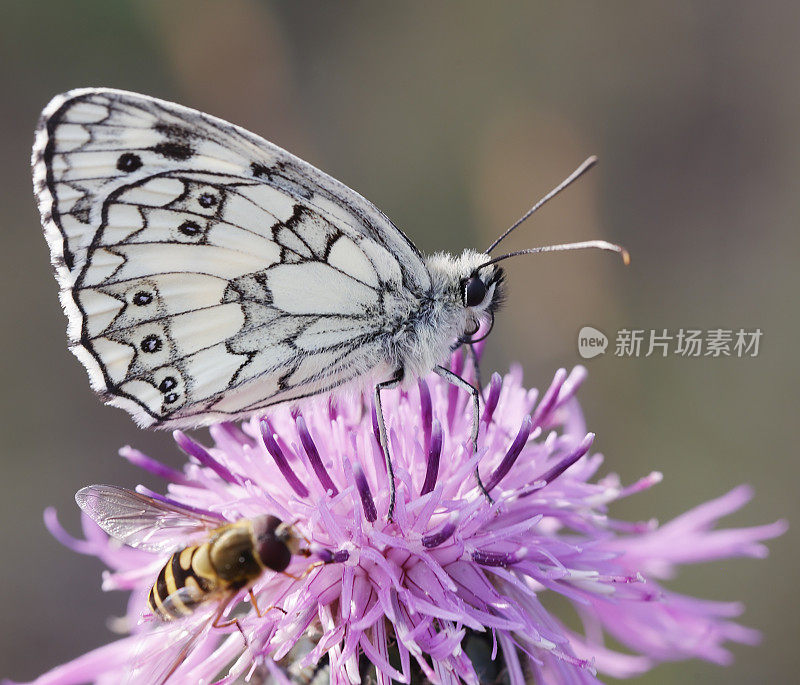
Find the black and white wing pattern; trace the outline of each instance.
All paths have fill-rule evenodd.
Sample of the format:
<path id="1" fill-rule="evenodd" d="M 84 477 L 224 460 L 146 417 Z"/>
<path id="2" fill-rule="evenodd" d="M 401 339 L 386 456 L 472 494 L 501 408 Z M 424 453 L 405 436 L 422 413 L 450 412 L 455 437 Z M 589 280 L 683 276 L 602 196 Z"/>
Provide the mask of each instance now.
<path id="1" fill-rule="evenodd" d="M 71 348 L 88 370 L 92 385 L 109 403 L 128 410 L 140 424 L 162 427 L 195 426 L 251 413 L 273 404 L 321 392 L 358 378 L 385 358 L 380 341 L 430 288 L 430 276 L 420 253 L 391 221 L 363 197 L 317 169 L 254 134 L 203 113 L 138 94 L 108 89 L 83 89 L 56 97 L 42 113 L 33 153 L 34 186 L 65 309 Z"/>

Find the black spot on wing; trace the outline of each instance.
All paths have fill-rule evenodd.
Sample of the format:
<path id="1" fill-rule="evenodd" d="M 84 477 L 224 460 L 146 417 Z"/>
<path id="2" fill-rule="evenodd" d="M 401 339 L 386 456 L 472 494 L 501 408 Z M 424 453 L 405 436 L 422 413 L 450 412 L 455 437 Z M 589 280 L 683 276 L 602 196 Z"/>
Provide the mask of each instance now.
<path id="1" fill-rule="evenodd" d="M 176 161 L 184 161 L 190 158 L 194 155 L 194 151 L 192 147 L 186 143 L 169 141 L 160 143 L 148 149 L 168 159 Z"/>
<path id="2" fill-rule="evenodd" d="M 154 353 L 159 351 L 163 345 L 162 341 L 156 334 L 150 334 L 145 337 L 140 344 L 141 350 L 148 353 Z"/>
<path id="3" fill-rule="evenodd" d="M 200 206 L 207 209 L 214 206 L 219 202 L 218 198 L 214 195 L 210 193 L 202 193 L 198 198 L 198 202 Z"/>
<path id="4" fill-rule="evenodd" d="M 133 153 L 126 152 L 119 156 L 116 166 L 118 170 L 126 173 L 130 173 L 137 170 L 142 167 L 142 161 L 140 157 Z"/>
<path id="5" fill-rule="evenodd" d="M 134 305 L 141 306 L 145 306 L 149 304 L 153 301 L 153 293 L 146 291 L 138 291 L 134 296 L 133 301 Z"/>
<path id="6" fill-rule="evenodd" d="M 201 233 L 202 229 L 198 223 L 194 221 L 188 220 L 182 223 L 177 229 L 182 233 L 190 237 L 193 237 Z"/>

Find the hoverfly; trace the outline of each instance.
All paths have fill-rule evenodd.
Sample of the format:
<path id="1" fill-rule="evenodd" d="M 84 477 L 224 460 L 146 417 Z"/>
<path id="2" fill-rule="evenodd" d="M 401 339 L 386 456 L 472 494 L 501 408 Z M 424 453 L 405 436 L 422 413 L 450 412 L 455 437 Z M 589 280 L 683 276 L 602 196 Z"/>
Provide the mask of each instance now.
<path id="1" fill-rule="evenodd" d="M 148 606 L 153 615 L 165 622 L 191 615 L 201 605 L 216 599 L 219 603 L 213 623 L 214 627 L 230 626 L 238 621 L 220 622 L 224 610 L 239 591 L 247 587 L 255 612 L 261 616 L 252 587 L 265 571 L 285 572 L 294 555 L 310 555 L 290 526 L 274 515 L 263 515 L 231 522 L 207 512 L 156 499 L 125 488 L 108 485 L 91 485 L 78 491 L 74 497 L 80 508 L 113 538 L 131 547 L 146 551 L 171 554 L 159 573 L 149 593 Z M 189 541 L 188 545 L 176 544 L 176 540 Z"/>

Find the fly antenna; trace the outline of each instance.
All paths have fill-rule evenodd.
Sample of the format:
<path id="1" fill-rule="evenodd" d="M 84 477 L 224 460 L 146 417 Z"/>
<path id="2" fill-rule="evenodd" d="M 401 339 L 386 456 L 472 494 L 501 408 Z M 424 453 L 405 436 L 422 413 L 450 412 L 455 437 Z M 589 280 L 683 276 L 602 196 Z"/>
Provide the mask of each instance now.
<path id="1" fill-rule="evenodd" d="M 596 164 L 598 160 L 596 156 L 590 156 L 570 175 L 543 197 L 535 204 L 520 218 L 514 223 L 499 237 L 490 245 L 486 252 L 488 254 L 503 240 L 542 206 L 579 178 Z"/>
<path id="2" fill-rule="evenodd" d="M 485 267 L 515 256 L 545 252 L 567 251 L 585 249 L 598 249 L 615 252 L 620 254 L 625 265 L 630 264 L 630 255 L 626 249 L 618 245 L 601 240 L 586 241 L 538 247 L 516 251 L 494 258 L 480 265 L 477 269 L 481 269 Z"/>

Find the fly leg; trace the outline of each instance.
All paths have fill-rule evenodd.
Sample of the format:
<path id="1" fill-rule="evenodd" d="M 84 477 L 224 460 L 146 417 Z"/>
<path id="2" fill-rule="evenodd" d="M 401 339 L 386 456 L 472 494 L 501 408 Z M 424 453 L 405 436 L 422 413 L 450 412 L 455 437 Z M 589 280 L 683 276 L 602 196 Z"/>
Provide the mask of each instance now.
<path id="1" fill-rule="evenodd" d="M 320 561 L 322 560 L 311 563 L 301 575 L 297 575 L 283 571 L 280 573 L 291 578 L 296 581 L 299 581 L 304 579 L 315 569 L 321 566 L 325 565 L 330 562 Z"/>
<path id="2" fill-rule="evenodd" d="M 249 598 L 250 596 L 251 603 L 258 617 L 261 618 L 265 615 L 260 611 L 257 601 L 257 599 L 251 587 L 248 592 Z M 266 610 L 269 611 L 269 609 Z"/>
<path id="3" fill-rule="evenodd" d="M 255 594 L 251 588 L 248 593 L 253 607 L 258 617 L 262 618 L 268 614 L 271 610 L 276 609 L 280 611 L 286 616 L 286 611 L 280 607 L 276 605 L 272 605 L 262 612 L 259 608 Z"/>
<path id="4" fill-rule="evenodd" d="M 256 655 L 252 652 L 249 639 L 245 633 L 238 618 L 234 618 L 229 620 L 222 620 L 223 613 L 233 598 L 233 595 L 226 601 L 222 602 L 214 617 L 212 624 L 212 628 L 217 629 L 226 628 L 234 624 L 242 636 L 244 642 L 245 648 L 253 654 L 254 659 Z M 258 610 L 253 593 L 250 590 L 250 595 L 257 612 Z"/>
<path id="5" fill-rule="evenodd" d="M 222 620 L 222 615 L 228 603 L 224 603 L 220 607 L 216 614 L 212 623 L 212 628 L 218 629 L 225 628 L 235 625 L 242 634 L 247 644 L 247 640 L 238 618 L 235 618 L 227 620 Z"/>

